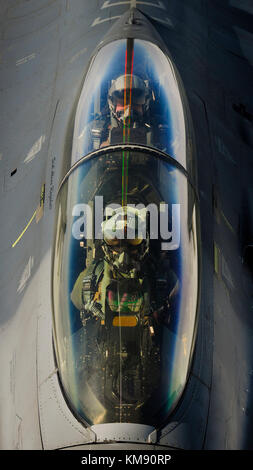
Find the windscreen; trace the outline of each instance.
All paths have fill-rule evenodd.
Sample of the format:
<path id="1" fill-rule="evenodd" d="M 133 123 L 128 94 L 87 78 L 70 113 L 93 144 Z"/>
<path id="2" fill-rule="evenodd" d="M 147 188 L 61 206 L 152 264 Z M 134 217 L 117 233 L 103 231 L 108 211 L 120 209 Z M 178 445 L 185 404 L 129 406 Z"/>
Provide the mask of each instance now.
<path id="1" fill-rule="evenodd" d="M 171 60 L 155 45 L 147 41 L 132 39 L 126 39 L 113 42 L 103 47 L 92 60 L 85 79 L 76 114 L 72 155 L 72 165 L 78 160 L 90 152 L 110 145 L 119 144 L 135 143 L 150 146 L 160 150 L 172 156 L 185 168 L 190 172 L 192 147 L 190 128 L 187 117 L 187 107 L 180 81 Z"/>
<path id="2" fill-rule="evenodd" d="M 194 339 L 198 293 L 198 244 L 195 196 L 185 174 L 170 163 L 144 150 L 119 151 L 111 150 L 93 158 L 85 159 L 73 169 L 62 185 L 57 198 L 55 240 L 53 258 L 53 302 L 55 347 L 60 379 L 69 405 L 79 417 L 89 424 L 120 422 L 143 423 L 158 427 L 175 407 L 183 391 L 188 376 Z"/>

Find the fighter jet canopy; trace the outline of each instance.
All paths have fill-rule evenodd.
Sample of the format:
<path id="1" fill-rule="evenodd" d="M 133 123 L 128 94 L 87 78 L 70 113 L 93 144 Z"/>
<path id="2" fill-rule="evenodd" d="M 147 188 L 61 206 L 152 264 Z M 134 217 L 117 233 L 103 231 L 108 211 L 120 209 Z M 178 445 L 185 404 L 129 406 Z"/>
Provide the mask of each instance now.
<path id="1" fill-rule="evenodd" d="M 159 427 L 174 409 L 182 395 L 189 374 L 194 343 L 198 303 L 199 256 L 198 209 L 192 169 L 192 153 L 190 124 L 181 86 L 172 62 L 156 45 L 143 40 L 126 39 L 113 42 L 103 47 L 92 60 L 84 82 L 76 114 L 72 151 L 72 167 L 61 183 L 57 199 L 52 285 L 54 325 L 54 341 L 60 381 L 69 406 L 83 423 L 93 424 L 119 422 L 142 423 Z"/>

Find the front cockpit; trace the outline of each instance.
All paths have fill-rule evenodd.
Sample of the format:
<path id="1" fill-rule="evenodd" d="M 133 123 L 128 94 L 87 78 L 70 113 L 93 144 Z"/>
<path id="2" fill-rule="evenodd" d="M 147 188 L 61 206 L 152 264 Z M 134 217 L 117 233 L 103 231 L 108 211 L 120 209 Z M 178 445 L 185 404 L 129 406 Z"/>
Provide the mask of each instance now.
<path id="1" fill-rule="evenodd" d="M 186 140 L 190 138 L 185 125 L 184 109 L 178 81 L 172 63 L 156 45 L 147 41 L 130 39 L 123 39 L 106 45 L 101 49 L 93 60 L 87 74 L 78 105 L 75 125 L 72 156 L 72 165 L 82 157 L 92 151 L 110 145 L 136 143 L 153 147 L 169 154 L 185 167 L 186 163 Z"/>
<path id="2" fill-rule="evenodd" d="M 190 127 L 184 96 L 173 63 L 156 45 L 144 40 L 122 39 L 105 45 L 92 60 L 84 82 L 76 113 L 70 170 L 61 183 L 57 199 L 52 285 L 54 325 L 54 340 L 59 377 L 69 406 L 82 421 L 90 425 L 105 423 L 136 423 L 160 426 L 176 406 L 183 392 L 189 373 L 195 336 L 198 300 L 199 258 L 198 209 L 194 176 L 192 169 L 192 151 Z"/>

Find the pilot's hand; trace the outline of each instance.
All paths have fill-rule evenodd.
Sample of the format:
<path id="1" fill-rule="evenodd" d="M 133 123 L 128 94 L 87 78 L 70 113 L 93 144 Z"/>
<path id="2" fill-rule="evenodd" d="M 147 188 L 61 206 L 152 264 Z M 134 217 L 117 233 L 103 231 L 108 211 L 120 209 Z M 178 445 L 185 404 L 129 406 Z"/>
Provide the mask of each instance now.
<path id="1" fill-rule="evenodd" d="M 104 312 L 102 311 L 102 307 L 99 303 L 94 300 L 92 300 L 85 304 L 85 310 L 89 313 L 96 317 L 101 318 L 99 319 L 104 319 Z"/>

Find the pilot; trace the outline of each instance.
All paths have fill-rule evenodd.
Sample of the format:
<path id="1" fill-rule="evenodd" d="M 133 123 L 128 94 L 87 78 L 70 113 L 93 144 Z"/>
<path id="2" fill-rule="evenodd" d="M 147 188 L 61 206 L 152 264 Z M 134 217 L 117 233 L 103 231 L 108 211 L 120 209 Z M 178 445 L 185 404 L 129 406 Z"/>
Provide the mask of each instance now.
<path id="1" fill-rule="evenodd" d="M 79 276 L 75 284 L 71 295 L 71 299 L 74 304 L 81 312 L 82 319 L 93 316 L 101 319 L 105 319 L 105 313 L 107 306 L 111 312 L 119 311 L 128 313 L 145 309 L 144 304 L 148 304 L 147 296 L 143 291 L 147 290 L 144 280 L 143 261 L 147 254 L 148 250 L 148 241 L 146 237 L 135 234 L 135 230 L 134 223 L 139 223 L 140 230 L 144 220 L 144 214 L 129 207 L 117 209 L 111 217 L 103 222 L 102 226 L 103 236 L 102 247 L 103 259 L 93 261 Z M 127 238 L 128 234 L 132 238 Z"/>
<path id="2" fill-rule="evenodd" d="M 144 80 L 135 75 L 127 74 L 121 76 L 114 80 L 108 94 L 108 101 L 111 114 L 112 127 L 122 127 L 127 122 L 133 127 L 139 127 L 144 125 L 144 119 L 148 114 L 150 102 L 150 92 Z"/>
<path id="3" fill-rule="evenodd" d="M 100 319 L 101 323 L 105 321 L 106 312 L 111 312 L 112 315 L 122 313 L 126 314 L 133 313 L 144 316 L 152 315 L 154 323 L 169 323 L 169 316 L 168 312 L 171 301 L 178 291 L 178 279 L 170 267 L 168 261 L 161 258 L 160 263 L 153 263 L 149 252 L 150 242 L 146 232 L 146 209 L 140 210 L 130 207 L 118 208 L 113 215 L 102 223 L 103 236 L 102 247 L 103 259 L 95 260 L 79 275 L 71 294 L 71 300 L 80 313 L 82 322 L 85 326 L 87 320 L 91 318 Z M 152 294 L 153 302 L 149 301 Z"/>
<path id="4" fill-rule="evenodd" d="M 148 135 L 150 132 L 150 103 L 152 95 L 146 82 L 136 75 L 130 74 L 126 74 L 120 76 L 113 81 L 109 90 L 107 100 L 110 113 L 107 117 L 104 112 L 98 119 L 94 121 L 92 127 L 93 145 L 95 149 L 101 147 L 114 144 L 132 142 L 148 144 Z M 131 129 L 139 129 L 134 131 Z"/>

